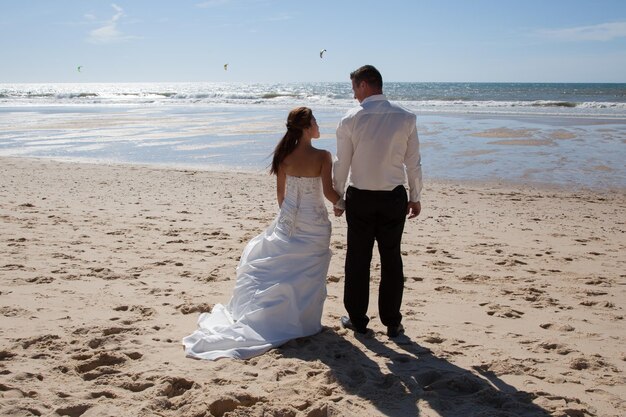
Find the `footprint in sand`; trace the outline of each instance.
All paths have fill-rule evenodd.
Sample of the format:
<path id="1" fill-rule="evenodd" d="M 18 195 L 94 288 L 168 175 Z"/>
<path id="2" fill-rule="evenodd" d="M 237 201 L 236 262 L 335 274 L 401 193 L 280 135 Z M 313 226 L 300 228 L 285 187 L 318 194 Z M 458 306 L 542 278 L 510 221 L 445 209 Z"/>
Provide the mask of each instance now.
<path id="1" fill-rule="evenodd" d="M 113 399 L 117 398 L 117 395 L 112 392 L 108 391 L 95 391 L 97 392 L 93 392 L 89 393 L 89 397 L 93 399 L 104 398 Z"/>
<path id="2" fill-rule="evenodd" d="M 478 365 L 471 367 L 482 373 L 492 373 L 498 375 L 525 375 L 532 376 L 539 379 L 545 379 L 545 377 L 540 371 L 542 361 L 538 359 L 528 358 L 523 359 L 509 358 L 504 359 L 500 359 Z"/>
<path id="3" fill-rule="evenodd" d="M 18 264 L 6 264 L 2 266 L 1 265 L 0 270 L 8 271 L 21 270 L 26 270 L 26 268 L 24 265 Z"/>
<path id="4" fill-rule="evenodd" d="M 221 231 L 213 231 L 215 232 L 207 233 L 203 233 L 203 235 L 210 237 L 203 240 L 215 240 L 213 239 L 221 240 L 225 240 L 230 239 L 230 235 L 228 233 Z"/>
<path id="5" fill-rule="evenodd" d="M 227 413 L 231 412 L 238 408 L 243 408 L 241 409 L 249 408 L 260 402 L 262 403 L 268 401 L 261 397 L 257 397 L 247 394 L 239 394 L 236 393 L 223 396 L 214 401 L 209 404 L 209 410 L 212 416 L 223 416 Z"/>
<path id="6" fill-rule="evenodd" d="M 110 269 L 105 267 L 90 267 L 89 269 L 91 272 L 89 276 L 98 278 L 106 280 L 114 280 L 124 278 L 122 275 L 116 273 Z"/>
<path id="7" fill-rule="evenodd" d="M 503 266 L 510 266 L 508 267 L 523 265 L 527 265 L 527 263 L 518 259 L 509 259 L 507 260 L 499 261 L 495 263 L 496 265 Z"/>
<path id="8" fill-rule="evenodd" d="M 546 295 L 546 291 L 533 287 L 528 287 L 520 289 L 522 291 L 516 291 L 512 294 L 522 297 L 526 301 L 530 302 L 530 305 L 534 308 L 543 308 L 555 306 L 558 306 L 559 304 L 558 300 L 550 297 Z"/>
<path id="9" fill-rule="evenodd" d="M 26 279 L 26 282 L 36 284 L 48 284 L 54 282 L 55 279 L 52 277 L 41 276 L 37 276 L 32 278 Z"/>
<path id="10" fill-rule="evenodd" d="M 439 292 L 451 294 L 456 294 L 460 293 L 460 291 L 448 286 L 437 286 L 439 287 L 435 287 L 434 290 Z"/>
<path id="11" fill-rule="evenodd" d="M 113 354 L 105 352 L 102 352 L 94 357 L 88 357 L 86 360 L 86 355 L 77 355 L 72 358 L 83 362 L 76 365 L 75 368 L 83 380 L 88 381 L 94 380 L 105 375 L 116 374 L 122 372 L 115 367 L 122 364 L 123 364 L 127 361 L 127 357 L 118 353 Z"/>
<path id="12" fill-rule="evenodd" d="M 230 280 L 230 277 L 234 270 L 234 268 L 229 268 L 226 264 L 222 264 L 210 271 L 207 276 L 202 276 L 196 277 L 196 280 L 202 282 L 213 282 L 226 281 Z M 228 270 L 230 272 L 224 272 Z"/>
<path id="13" fill-rule="evenodd" d="M 606 287 L 612 287 L 612 285 L 610 281 L 606 278 L 602 277 L 598 277 L 596 278 L 584 278 L 582 279 L 585 285 L 595 286 Z"/>
<path id="14" fill-rule="evenodd" d="M 7 385 L 0 383 L 0 398 L 37 398 L 39 394 L 35 391 L 31 391 L 27 392 L 19 388 L 11 386 L 12 385 Z"/>
<path id="15" fill-rule="evenodd" d="M 82 415 L 94 405 L 91 404 L 77 404 L 68 406 L 55 409 L 55 413 L 61 416 L 77 417 Z"/>
<path id="16" fill-rule="evenodd" d="M 0 350 L 0 361 L 5 361 L 17 356 L 17 354 L 9 350 Z"/>
<path id="17" fill-rule="evenodd" d="M 459 280 L 463 281 L 464 282 L 484 282 L 488 281 L 492 278 L 490 276 L 477 274 L 472 273 L 459 278 Z"/>
<path id="18" fill-rule="evenodd" d="M 154 386 L 154 383 L 149 381 L 124 381 L 116 384 L 116 386 L 123 389 L 136 393 L 144 391 Z"/>
<path id="19" fill-rule="evenodd" d="M 131 306 L 125 305 L 124 305 L 113 308 L 114 311 L 123 312 L 132 312 L 137 314 L 140 318 L 133 319 L 129 319 L 122 321 L 123 324 L 128 325 L 136 323 L 137 321 L 149 319 L 151 317 L 156 314 L 156 310 L 153 308 L 144 306 L 136 305 Z"/>
<path id="20" fill-rule="evenodd" d="M 30 313 L 29 311 L 18 307 L 3 306 L 5 307 L 0 307 L 0 315 L 4 316 L 5 317 L 20 317 L 29 315 Z"/>
<path id="21" fill-rule="evenodd" d="M 597 296 L 608 295 L 608 292 L 599 290 L 589 290 L 585 291 L 585 293 L 586 296 Z"/>
<path id="22" fill-rule="evenodd" d="M 79 362 L 75 365 L 75 369 L 80 375 L 83 380 L 88 381 L 94 380 L 106 375 L 112 375 L 122 373 L 118 366 L 124 364 L 129 360 L 137 360 L 141 359 L 143 355 L 138 352 L 119 353 L 119 352 L 112 353 L 108 352 L 101 352 L 95 355 L 89 354 L 83 354 L 75 355 L 71 358 Z"/>
<path id="23" fill-rule="evenodd" d="M 484 303 L 480 306 L 487 306 L 487 314 L 491 316 L 499 317 L 504 318 L 515 318 L 513 319 L 521 318 L 521 316 L 525 314 L 523 311 L 516 310 L 511 308 L 511 307 L 493 303 Z"/>
<path id="24" fill-rule="evenodd" d="M 149 295 L 159 296 L 163 296 L 167 297 L 171 295 L 174 291 L 172 288 L 150 288 L 148 292 Z M 146 289 L 148 288 L 143 288 Z"/>
<path id="25" fill-rule="evenodd" d="M 22 237 L 23 238 L 9 239 L 8 238 L 7 242 L 10 242 L 6 245 L 10 247 L 15 246 L 23 247 L 26 245 L 21 245 L 21 243 L 23 243 L 27 241 L 27 239 Z"/>
<path id="26" fill-rule="evenodd" d="M 440 335 L 435 333 L 432 333 L 424 339 L 424 342 L 434 344 L 439 344 L 443 343 L 446 339 L 441 337 Z"/>
<path id="27" fill-rule="evenodd" d="M 176 306 L 176 310 L 178 310 L 185 315 L 193 313 L 200 313 L 209 312 L 213 309 L 213 305 L 206 303 L 200 303 L 196 304 L 183 304 Z"/>
<path id="28" fill-rule="evenodd" d="M 18 339 L 21 343 L 22 348 L 26 350 L 33 348 L 39 352 L 46 351 L 59 351 L 64 350 L 67 344 L 57 335 L 49 334 L 30 338 L 26 339 Z"/>
<path id="29" fill-rule="evenodd" d="M 586 370 L 602 370 L 610 372 L 618 373 L 619 372 L 618 368 L 608 363 L 599 355 L 593 355 L 589 357 L 581 357 L 575 358 L 571 361 L 569 365 L 570 369 L 581 371 Z"/>
<path id="30" fill-rule="evenodd" d="M 535 352 L 555 352 L 560 355 L 567 355 L 575 351 L 566 346 L 566 345 L 554 342 L 542 342 L 537 345 L 533 350 Z"/>
<path id="31" fill-rule="evenodd" d="M 105 336 L 115 335 L 127 332 L 131 332 L 135 330 L 134 328 L 114 327 L 109 327 L 111 328 L 106 328 L 102 330 L 102 335 Z"/>

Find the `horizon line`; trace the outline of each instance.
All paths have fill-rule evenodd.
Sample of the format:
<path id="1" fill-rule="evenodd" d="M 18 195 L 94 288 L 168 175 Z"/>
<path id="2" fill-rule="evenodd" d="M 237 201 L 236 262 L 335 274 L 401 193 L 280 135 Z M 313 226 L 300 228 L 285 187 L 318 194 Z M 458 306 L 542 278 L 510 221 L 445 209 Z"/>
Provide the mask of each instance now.
<path id="1" fill-rule="evenodd" d="M 234 81 L 218 80 L 200 80 L 174 81 L 170 80 L 152 81 L 78 81 L 67 80 L 63 81 L 1 81 L 0 85 L 7 84 L 91 84 L 99 83 L 104 84 L 121 84 L 176 83 L 244 83 L 267 84 L 284 84 L 307 83 L 344 83 L 349 84 L 349 81 L 314 81 L 310 80 L 302 81 L 261 81 L 239 80 Z M 414 81 L 392 80 L 384 80 L 383 87 L 385 83 L 410 83 L 425 84 L 429 83 L 436 84 L 538 84 L 626 84 L 626 81 Z"/>

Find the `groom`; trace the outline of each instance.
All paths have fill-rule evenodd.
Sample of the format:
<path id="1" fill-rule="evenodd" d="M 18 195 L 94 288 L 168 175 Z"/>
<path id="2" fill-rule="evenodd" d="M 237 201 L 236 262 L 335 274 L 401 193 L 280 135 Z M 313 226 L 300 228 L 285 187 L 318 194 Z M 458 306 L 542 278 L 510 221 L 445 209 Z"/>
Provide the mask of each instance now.
<path id="1" fill-rule="evenodd" d="M 421 212 L 420 195 L 422 186 L 421 160 L 416 125 L 416 115 L 388 101 L 382 90 L 382 76 L 375 67 L 366 64 L 350 74 L 355 99 L 361 104 L 347 112 L 337 127 L 337 159 L 334 165 L 334 188 L 341 196 L 345 195 L 345 208 L 348 230 L 345 270 L 344 305 L 349 315 L 341 318 L 342 325 L 359 333 L 366 333 L 369 320 L 367 314 L 369 299 L 370 266 L 374 242 L 377 242 L 381 263 L 381 277 L 379 289 L 378 307 L 381 321 L 387 328 L 387 335 L 393 338 L 404 332 L 400 310 L 404 285 L 403 267 L 401 253 L 401 242 L 406 216 L 410 219 L 416 217 Z M 343 215 L 344 206 L 338 203 L 335 207 L 335 215 Z M 408 182 L 409 198 L 403 185 Z"/>

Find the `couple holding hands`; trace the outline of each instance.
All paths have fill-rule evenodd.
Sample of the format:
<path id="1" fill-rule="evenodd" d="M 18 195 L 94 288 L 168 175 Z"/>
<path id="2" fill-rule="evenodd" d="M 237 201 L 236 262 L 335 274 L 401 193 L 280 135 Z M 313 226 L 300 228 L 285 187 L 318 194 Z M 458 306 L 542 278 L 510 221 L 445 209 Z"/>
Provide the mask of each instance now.
<path id="1" fill-rule="evenodd" d="M 421 212 L 420 195 L 422 185 L 421 162 L 415 115 L 399 106 L 389 102 L 383 93 L 382 76 L 376 68 L 366 64 L 350 74 L 354 96 L 360 103 L 342 118 L 337 128 L 337 153 L 334 165 L 330 152 L 313 147 L 311 141 L 320 136 L 319 128 L 311 110 L 302 106 L 289 112 L 286 133 L 275 148 L 270 173 L 276 175 L 279 213 L 270 226 L 246 245 L 237 268 L 237 278 L 232 298 L 226 305 L 216 304 L 210 313 L 200 314 L 197 331 L 183 339 L 186 354 L 191 357 L 212 360 L 224 357 L 244 359 L 259 355 L 292 339 L 312 335 L 322 330 L 321 319 L 326 293 L 326 279 L 331 257 L 330 242 L 331 228 L 324 197 L 333 203 L 334 213 L 338 217 L 345 213 L 348 227 L 343 302 L 348 315 L 341 318 L 341 325 L 362 334 L 367 333 L 370 274 L 373 245 L 377 242 L 381 263 L 381 276 L 378 300 L 379 317 L 391 339 L 403 333 L 401 307 L 404 284 L 401 243 L 406 218 L 416 217 Z"/>

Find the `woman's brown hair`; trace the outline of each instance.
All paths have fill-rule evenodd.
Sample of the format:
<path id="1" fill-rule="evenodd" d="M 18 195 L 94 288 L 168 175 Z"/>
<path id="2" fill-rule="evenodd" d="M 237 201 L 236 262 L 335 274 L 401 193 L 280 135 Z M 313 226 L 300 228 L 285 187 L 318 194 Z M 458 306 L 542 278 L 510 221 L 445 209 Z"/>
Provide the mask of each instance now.
<path id="1" fill-rule="evenodd" d="M 305 107 L 299 107 L 290 111 L 286 122 L 287 131 L 283 137 L 276 146 L 273 153 L 273 157 L 270 169 L 270 174 L 277 174 L 281 163 L 283 162 L 285 158 L 295 150 L 303 134 L 303 130 L 311 126 L 312 118 L 312 109 Z"/>

